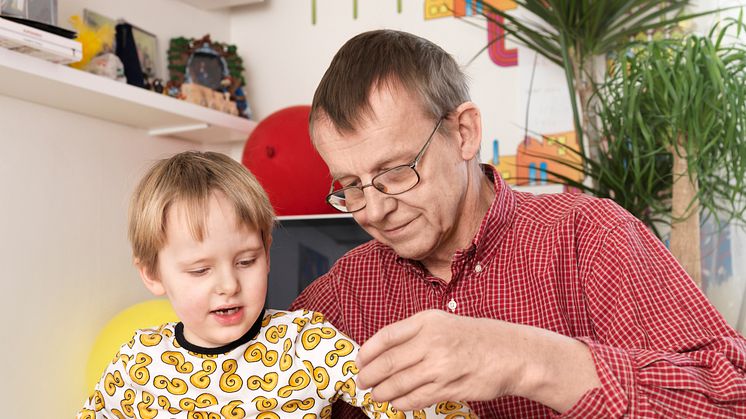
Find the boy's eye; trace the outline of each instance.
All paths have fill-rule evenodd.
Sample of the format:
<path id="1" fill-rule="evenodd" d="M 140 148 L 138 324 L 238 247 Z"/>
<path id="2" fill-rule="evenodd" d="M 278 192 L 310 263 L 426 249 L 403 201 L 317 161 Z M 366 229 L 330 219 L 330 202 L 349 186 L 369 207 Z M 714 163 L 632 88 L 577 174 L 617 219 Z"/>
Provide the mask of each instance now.
<path id="1" fill-rule="evenodd" d="M 241 260 L 237 263 L 239 267 L 247 267 L 251 266 L 255 263 L 256 259 L 243 259 L 245 260 Z"/>
<path id="2" fill-rule="evenodd" d="M 202 276 L 206 274 L 209 270 L 209 268 L 198 268 L 200 269 L 196 269 L 188 271 L 189 274 L 193 276 Z"/>

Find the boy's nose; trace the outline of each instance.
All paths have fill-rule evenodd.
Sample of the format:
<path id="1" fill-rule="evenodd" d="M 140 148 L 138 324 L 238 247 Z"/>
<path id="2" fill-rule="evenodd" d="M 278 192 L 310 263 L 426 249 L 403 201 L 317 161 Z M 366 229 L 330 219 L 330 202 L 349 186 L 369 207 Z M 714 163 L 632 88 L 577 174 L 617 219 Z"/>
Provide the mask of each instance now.
<path id="1" fill-rule="evenodd" d="M 236 271 L 231 269 L 225 271 L 220 274 L 218 278 L 215 286 L 215 290 L 217 294 L 222 295 L 232 295 L 236 293 L 240 290 L 240 283 Z"/>

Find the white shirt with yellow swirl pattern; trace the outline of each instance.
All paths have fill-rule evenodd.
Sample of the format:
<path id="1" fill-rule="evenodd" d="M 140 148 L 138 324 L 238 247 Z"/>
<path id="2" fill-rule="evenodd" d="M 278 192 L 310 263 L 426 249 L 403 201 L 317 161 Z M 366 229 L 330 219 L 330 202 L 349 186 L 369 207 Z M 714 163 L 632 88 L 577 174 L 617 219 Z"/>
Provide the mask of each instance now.
<path id="1" fill-rule="evenodd" d="M 168 323 L 156 329 L 143 329 L 136 332 L 132 340 L 121 347 L 77 417 L 82 418 L 184 418 L 194 419 L 245 418 L 327 418 L 331 416 L 331 404 L 339 398 L 362 409 L 370 418 L 475 418 L 466 405 L 455 402 L 443 402 L 424 410 L 409 412 L 397 412 L 387 403 L 375 403 L 368 392 L 359 391 L 356 384 L 357 370 L 354 362 L 359 346 L 325 320 L 322 314 L 303 310 L 293 312 L 266 310 L 259 332 L 246 342 L 222 354 L 203 354 L 185 349 L 176 338 L 177 323 Z"/>

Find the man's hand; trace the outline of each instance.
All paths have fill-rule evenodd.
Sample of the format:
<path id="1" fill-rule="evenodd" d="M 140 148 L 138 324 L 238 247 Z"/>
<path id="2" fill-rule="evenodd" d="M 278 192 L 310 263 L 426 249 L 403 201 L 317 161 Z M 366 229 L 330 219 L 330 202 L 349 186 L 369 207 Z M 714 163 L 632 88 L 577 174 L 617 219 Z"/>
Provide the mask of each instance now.
<path id="1" fill-rule="evenodd" d="M 539 402 L 561 412 L 567 410 L 588 390 L 600 385 L 589 349 L 581 342 L 546 330 L 490 319 L 461 317 L 438 310 L 428 310 L 383 328 L 363 345 L 358 355 L 357 364 L 360 369 L 358 380 L 361 388 L 373 388 L 372 396 L 378 401 L 391 401 L 396 408 L 402 410 L 420 409 L 444 400 L 465 401 L 491 400 L 504 395 L 522 396 Z"/>

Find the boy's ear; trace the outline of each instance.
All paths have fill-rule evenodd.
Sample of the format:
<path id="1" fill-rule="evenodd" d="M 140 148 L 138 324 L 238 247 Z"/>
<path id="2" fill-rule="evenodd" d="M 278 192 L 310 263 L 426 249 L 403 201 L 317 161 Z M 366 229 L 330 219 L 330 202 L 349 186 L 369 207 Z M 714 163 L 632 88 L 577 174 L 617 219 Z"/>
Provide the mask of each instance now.
<path id="1" fill-rule="evenodd" d="M 156 274 L 152 273 L 139 259 L 135 259 L 134 262 L 135 267 L 136 267 L 145 286 L 153 295 L 158 296 L 162 296 L 166 293 L 162 283 L 158 278 Z"/>

